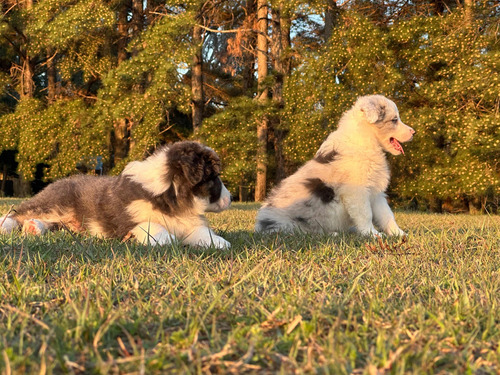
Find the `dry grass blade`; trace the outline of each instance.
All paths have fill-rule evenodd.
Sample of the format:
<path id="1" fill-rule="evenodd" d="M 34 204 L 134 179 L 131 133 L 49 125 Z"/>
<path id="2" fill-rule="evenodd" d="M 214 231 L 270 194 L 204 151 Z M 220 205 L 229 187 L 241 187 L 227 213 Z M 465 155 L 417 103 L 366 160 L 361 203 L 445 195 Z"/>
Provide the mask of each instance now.
<path id="1" fill-rule="evenodd" d="M 17 307 L 11 306 L 7 304 L 0 304 L 0 310 L 4 309 L 18 314 L 21 316 L 26 318 L 30 320 L 39 326 L 45 329 L 46 330 L 50 330 L 50 328 L 47 324 L 40 320 L 27 313 L 20 310 Z"/>

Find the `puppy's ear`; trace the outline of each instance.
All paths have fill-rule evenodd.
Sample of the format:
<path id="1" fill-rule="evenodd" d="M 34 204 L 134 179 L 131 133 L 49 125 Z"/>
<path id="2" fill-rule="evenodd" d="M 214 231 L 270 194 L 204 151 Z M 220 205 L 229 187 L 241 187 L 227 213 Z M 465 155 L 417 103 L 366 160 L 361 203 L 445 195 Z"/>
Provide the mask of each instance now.
<path id="1" fill-rule="evenodd" d="M 204 146 L 196 142 L 185 141 L 177 143 L 170 147 L 168 159 L 169 161 L 169 169 L 175 174 L 183 176 L 191 186 L 194 186 L 212 175 L 218 175 L 220 172 L 220 162 L 215 152 Z"/>
<path id="2" fill-rule="evenodd" d="M 377 96 L 363 96 L 365 97 L 360 97 L 357 101 L 355 105 L 364 115 L 367 121 L 372 124 L 379 122 L 384 120 L 386 112 L 386 105 L 382 101 L 378 100 Z"/>

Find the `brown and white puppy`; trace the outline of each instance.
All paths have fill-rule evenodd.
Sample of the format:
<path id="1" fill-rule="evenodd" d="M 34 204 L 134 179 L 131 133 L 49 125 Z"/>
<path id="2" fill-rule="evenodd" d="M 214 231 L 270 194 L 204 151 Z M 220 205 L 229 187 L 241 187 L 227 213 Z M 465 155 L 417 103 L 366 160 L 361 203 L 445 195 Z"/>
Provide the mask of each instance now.
<path id="1" fill-rule="evenodd" d="M 256 231 L 287 231 L 324 232 L 331 233 L 353 229 L 364 235 L 380 235 L 375 225 L 387 235 L 403 235 L 387 202 L 385 194 L 390 178 L 390 173 L 385 152 L 397 155 L 404 153 L 400 142 L 407 142 L 411 140 L 415 131 L 410 127 L 401 122 L 395 103 L 381 95 L 372 95 L 359 98 L 351 109 L 344 113 L 340 120 L 338 129 L 330 134 L 313 158 L 274 189 L 258 212 L 256 226 Z"/>
<path id="2" fill-rule="evenodd" d="M 53 183 L 29 200 L 22 203 L 13 214 L 0 218 L 0 232 L 8 233 L 21 225 L 26 233 L 41 234 L 50 229 L 66 227 L 76 232 L 84 232 L 104 238 L 124 238 L 131 235 L 142 243 L 165 245 L 177 239 L 187 244 L 205 247 L 229 248 L 231 244 L 208 228 L 204 212 L 218 212 L 228 208 L 231 203 L 231 196 L 219 177 L 221 167 L 219 158 L 213 150 L 197 142 L 183 141 L 167 147 L 162 147 L 143 161 L 135 161 L 128 164 L 119 176 L 78 176 L 66 178 Z"/>

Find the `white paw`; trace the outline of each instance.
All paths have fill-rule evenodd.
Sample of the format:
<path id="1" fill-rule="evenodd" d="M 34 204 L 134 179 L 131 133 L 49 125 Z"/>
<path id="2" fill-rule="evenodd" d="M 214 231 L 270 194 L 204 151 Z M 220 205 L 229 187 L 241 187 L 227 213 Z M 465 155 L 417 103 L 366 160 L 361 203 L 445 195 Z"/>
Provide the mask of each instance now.
<path id="1" fill-rule="evenodd" d="M 130 232 L 135 238 L 138 242 L 144 245 L 150 245 L 154 246 L 159 245 L 169 245 L 175 240 L 175 236 L 167 231 L 164 227 L 158 224 L 149 222 L 145 222 L 138 225 Z"/>
<path id="2" fill-rule="evenodd" d="M 403 237 L 408 235 L 396 225 L 391 227 L 390 227 L 385 230 L 385 233 L 390 236 L 396 236 Z"/>
<path id="3" fill-rule="evenodd" d="M 48 226 L 42 221 L 35 219 L 32 219 L 24 221 L 22 231 L 25 233 L 36 235 L 42 235 L 48 230 Z"/>
<path id="4" fill-rule="evenodd" d="M 229 242 L 223 238 L 215 235 L 215 236 L 212 237 L 212 240 L 209 246 L 212 246 L 219 249 L 227 249 L 231 248 L 231 246 L 230 242 Z"/>
<path id="5" fill-rule="evenodd" d="M 373 227 L 372 228 L 368 228 L 358 231 L 364 236 L 373 237 L 373 238 L 382 236 L 382 234 Z"/>
<path id="6" fill-rule="evenodd" d="M 198 246 L 208 248 L 213 247 L 219 249 L 229 249 L 231 246 L 230 242 L 227 241 L 221 237 L 213 234 L 210 238 L 203 239 L 199 239 L 197 242 L 189 241 L 189 243 L 195 246 Z"/>
<path id="7" fill-rule="evenodd" d="M 14 219 L 9 216 L 2 216 L 0 219 L 0 233 L 6 233 L 6 234 L 10 233 L 19 226 L 19 223 Z"/>
<path id="8" fill-rule="evenodd" d="M 154 235 L 150 235 L 149 237 L 149 241 L 150 245 L 154 246 L 159 245 L 168 245 L 172 243 L 173 241 L 173 235 L 172 235 L 165 230 L 161 232 Z"/>
<path id="9" fill-rule="evenodd" d="M 398 228 L 397 230 L 394 230 L 389 233 L 388 234 L 392 236 L 402 237 L 406 237 L 407 235 L 407 233 L 402 230 Z"/>
<path id="10" fill-rule="evenodd" d="M 204 247 L 214 247 L 220 249 L 227 249 L 231 247 L 230 243 L 221 237 L 216 235 L 212 230 L 206 227 L 199 227 L 194 230 L 186 237 L 185 237 L 183 242 L 190 245 Z"/>

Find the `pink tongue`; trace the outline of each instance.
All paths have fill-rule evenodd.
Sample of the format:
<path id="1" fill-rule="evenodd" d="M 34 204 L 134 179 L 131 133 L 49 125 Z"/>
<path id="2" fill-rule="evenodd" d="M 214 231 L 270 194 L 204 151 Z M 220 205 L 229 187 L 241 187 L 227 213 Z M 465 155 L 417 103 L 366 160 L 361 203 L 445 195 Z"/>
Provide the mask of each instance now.
<path id="1" fill-rule="evenodd" d="M 401 145 L 395 138 L 391 138 L 391 140 L 390 141 L 394 148 L 400 152 L 404 155 L 404 151 L 402 146 Z"/>

